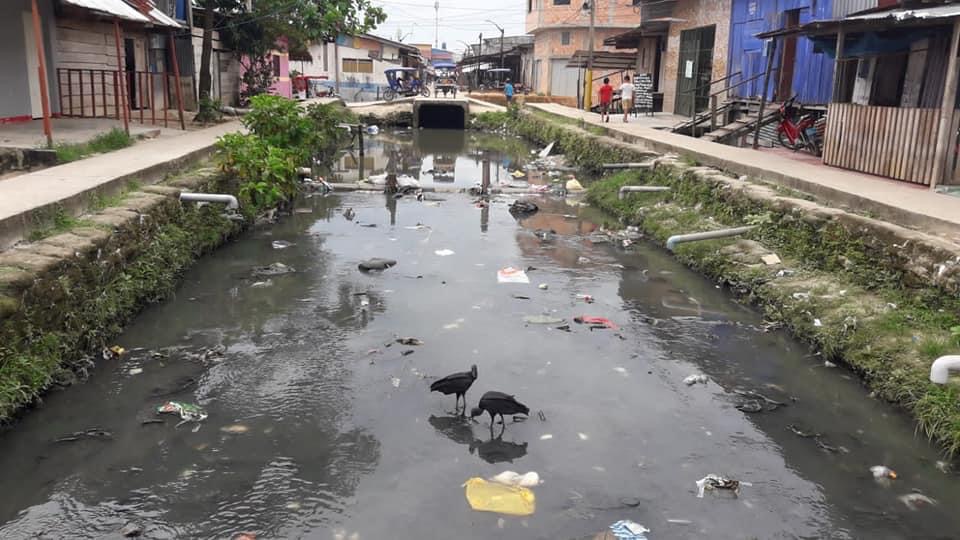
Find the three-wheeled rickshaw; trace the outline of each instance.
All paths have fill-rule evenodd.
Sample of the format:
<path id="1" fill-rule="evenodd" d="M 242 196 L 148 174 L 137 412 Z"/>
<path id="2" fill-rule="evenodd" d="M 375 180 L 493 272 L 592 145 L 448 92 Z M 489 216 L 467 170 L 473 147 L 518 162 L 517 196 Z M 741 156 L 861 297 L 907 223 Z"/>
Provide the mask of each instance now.
<path id="1" fill-rule="evenodd" d="M 458 87 L 457 78 L 457 68 L 456 64 L 443 62 L 434 64 L 435 73 L 434 92 L 434 97 L 438 96 L 441 91 L 446 98 L 448 92 L 452 93 L 452 97 L 456 97 Z"/>
<path id="2" fill-rule="evenodd" d="M 389 68 L 384 71 L 389 87 L 384 90 L 383 97 L 386 101 L 391 101 L 398 96 L 405 97 L 409 97 L 419 95 L 426 97 L 430 97 L 430 90 L 418 76 L 418 72 L 417 68 L 402 67 L 397 68 Z"/>

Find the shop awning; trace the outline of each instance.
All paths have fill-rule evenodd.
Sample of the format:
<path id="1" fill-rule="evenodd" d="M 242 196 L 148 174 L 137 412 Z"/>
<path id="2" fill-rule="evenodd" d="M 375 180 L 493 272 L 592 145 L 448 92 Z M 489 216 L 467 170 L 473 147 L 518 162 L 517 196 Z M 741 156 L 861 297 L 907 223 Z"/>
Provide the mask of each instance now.
<path id="1" fill-rule="evenodd" d="M 620 71 L 633 69 L 637 63 L 637 55 L 633 53 L 621 53 L 602 51 L 594 51 L 593 56 L 593 68 L 601 70 L 616 70 Z M 579 50 L 570 58 L 565 67 L 574 68 L 586 68 L 588 63 L 589 55 L 589 51 Z"/>

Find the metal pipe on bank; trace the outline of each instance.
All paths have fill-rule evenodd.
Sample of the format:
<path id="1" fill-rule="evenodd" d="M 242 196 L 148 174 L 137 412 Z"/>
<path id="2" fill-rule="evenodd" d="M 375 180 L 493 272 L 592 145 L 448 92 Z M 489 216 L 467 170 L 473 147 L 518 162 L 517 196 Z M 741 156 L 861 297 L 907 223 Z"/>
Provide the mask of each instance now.
<path id="1" fill-rule="evenodd" d="M 618 198 L 621 200 L 625 198 L 628 193 L 635 192 L 660 192 L 669 191 L 672 189 L 667 186 L 622 186 L 618 193 Z"/>
<path id="2" fill-rule="evenodd" d="M 670 236 L 666 243 L 666 248 L 672 252 L 677 244 L 736 236 L 744 234 L 755 228 L 755 226 L 746 226 L 741 227 L 694 233 Z"/>
<path id="3" fill-rule="evenodd" d="M 225 203 L 228 210 L 235 210 L 239 209 L 239 204 L 237 199 L 232 195 L 224 194 L 193 193 L 183 192 L 179 196 L 180 201 L 204 202 L 213 203 Z"/>

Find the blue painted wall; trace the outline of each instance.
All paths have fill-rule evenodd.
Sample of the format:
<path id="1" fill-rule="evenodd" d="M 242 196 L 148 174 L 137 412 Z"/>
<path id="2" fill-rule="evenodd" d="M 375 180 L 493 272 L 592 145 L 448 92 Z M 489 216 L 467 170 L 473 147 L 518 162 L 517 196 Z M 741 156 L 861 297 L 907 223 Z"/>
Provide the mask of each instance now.
<path id="1" fill-rule="evenodd" d="M 754 36 L 758 33 L 782 28 L 785 21 L 783 12 L 787 10 L 800 9 L 800 25 L 813 21 L 830 19 L 832 12 L 832 0 L 732 0 L 728 74 L 743 72 L 731 79 L 731 84 L 750 78 L 763 72 L 767 63 L 765 43 Z M 812 41 L 802 36 L 797 38 L 796 55 L 792 90 L 803 104 L 824 104 L 830 101 L 833 66 L 832 60 L 824 54 L 814 52 Z M 733 95 L 743 98 L 759 98 L 763 84 L 763 77 L 732 90 Z M 782 37 L 775 53 L 774 66 L 778 65 L 783 43 Z M 767 98 L 771 100 L 776 84 L 776 80 L 771 80 Z"/>

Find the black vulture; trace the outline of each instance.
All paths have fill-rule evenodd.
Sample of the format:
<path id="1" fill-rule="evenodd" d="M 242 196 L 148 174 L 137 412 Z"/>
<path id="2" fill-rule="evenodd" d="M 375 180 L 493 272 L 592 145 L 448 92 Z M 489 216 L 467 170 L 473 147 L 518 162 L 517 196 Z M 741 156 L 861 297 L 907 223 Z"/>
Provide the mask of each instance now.
<path id="1" fill-rule="evenodd" d="M 473 408 L 471 412 L 471 418 L 482 415 L 484 411 L 490 414 L 491 420 L 491 430 L 493 425 L 496 415 L 500 416 L 505 427 L 504 415 L 522 414 L 529 415 L 529 408 L 515 399 L 515 397 L 498 391 L 487 391 L 481 398 L 477 407 Z"/>
<path id="2" fill-rule="evenodd" d="M 478 374 L 477 365 L 472 365 L 470 371 L 453 373 L 434 382 L 430 386 L 430 391 L 439 391 L 445 395 L 456 394 L 456 400 L 455 408 L 459 407 L 460 398 L 462 397 L 464 402 L 464 410 L 466 406 L 465 394 L 477 378 Z"/>

